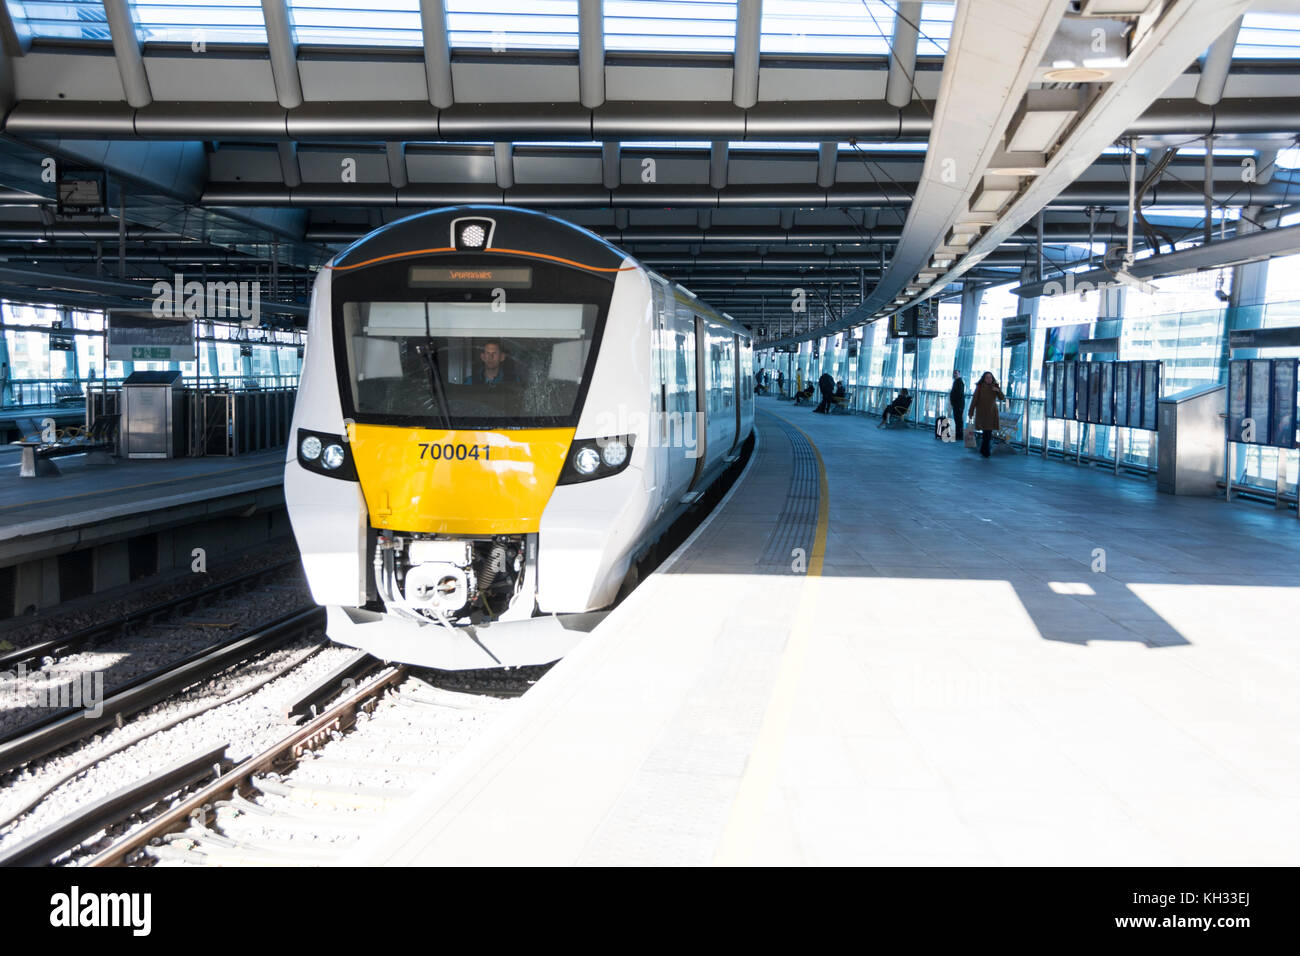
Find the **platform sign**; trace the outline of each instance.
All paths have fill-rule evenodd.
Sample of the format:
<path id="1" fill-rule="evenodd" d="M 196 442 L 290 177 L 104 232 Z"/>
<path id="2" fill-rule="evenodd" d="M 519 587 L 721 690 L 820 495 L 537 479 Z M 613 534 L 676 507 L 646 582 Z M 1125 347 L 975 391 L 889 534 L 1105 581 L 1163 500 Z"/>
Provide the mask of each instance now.
<path id="1" fill-rule="evenodd" d="M 109 361 L 148 361 L 181 362 L 194 361 L 194 319 L 187 317 L 174 318 L 157 317 L 150 312 L 110 311 L 107 322 L 108 356 Z"/>
<path id="2" fill-rule="evenodd" d="M 1002 324 L 1001 343 L 1003 348 L 1011 348 L 1024 343 L 1028 340 L 1030 321 L 1030 315 L 1025 314 L 1005 319 Z"/>
<path id="3" fill-rule="evenodd" d="M 51 331 L 49 337 L 49 347 L 51 351 L 75 351 L 75 337 L 72 332 L 55 331 Z"/>

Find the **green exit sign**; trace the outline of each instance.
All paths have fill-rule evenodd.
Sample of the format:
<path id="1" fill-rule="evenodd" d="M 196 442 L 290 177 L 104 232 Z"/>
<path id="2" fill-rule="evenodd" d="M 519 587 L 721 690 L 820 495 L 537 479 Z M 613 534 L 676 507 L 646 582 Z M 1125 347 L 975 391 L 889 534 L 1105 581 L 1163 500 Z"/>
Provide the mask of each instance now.
<path id="1" fill-rule="evenodd" d="M 165 347 L 132 347 L 132 360 L 170 360 L 170 349 Z"/>

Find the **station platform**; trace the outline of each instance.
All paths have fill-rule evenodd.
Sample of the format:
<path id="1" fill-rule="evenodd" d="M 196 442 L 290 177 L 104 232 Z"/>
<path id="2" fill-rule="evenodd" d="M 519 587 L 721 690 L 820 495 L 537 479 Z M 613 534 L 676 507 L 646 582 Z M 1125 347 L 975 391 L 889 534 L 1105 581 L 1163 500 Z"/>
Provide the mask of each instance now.
<path id="1" fill-rule="evenodd" d="M 425 787 L 345 862 L 372 865 L 1295 865 L 1300 856 L 1300 752 L 1293 733 L 1300 720 L 1300 525 L 1294 515 L 1247 503 L 1163 496 L 1148 482 L 1033 456 L 980 456 L 918 430 L 877 430 L 869 418 L 828 416 L 760 397 L 757 454 L 709 521 L 489 731 Z"/>
<path id="2" fill-rule="evenodd" d="M 130 537 L 138 534 L 246 512 L 252 509 L 283 508 L 284 449 L 230 458 L 189 458 L 165 460 L 121 460 L 105 465 L 89 464 L 84 455 L 59 457 L 60 476 L 19 479 L 19 456 L 8 449 L 0 458 L 0 566 Z"/>

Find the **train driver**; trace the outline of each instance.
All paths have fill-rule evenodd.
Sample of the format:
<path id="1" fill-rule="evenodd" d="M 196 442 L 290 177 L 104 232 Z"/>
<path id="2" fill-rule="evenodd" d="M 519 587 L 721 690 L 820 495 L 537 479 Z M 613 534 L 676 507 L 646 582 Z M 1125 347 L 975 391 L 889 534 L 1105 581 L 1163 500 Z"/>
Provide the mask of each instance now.
<path id="1" fill-rule="evenodd" d="M 516 369 L 510 361 L 501 342 L 495 339 L 488 339 L 483 344 L 480 351 L 480 363 L 478 371 L 467 378 L 464 384 L 471 385 L 484 385 L 490 387 L 505 384 L 518 384 L 521 380 Z"/>

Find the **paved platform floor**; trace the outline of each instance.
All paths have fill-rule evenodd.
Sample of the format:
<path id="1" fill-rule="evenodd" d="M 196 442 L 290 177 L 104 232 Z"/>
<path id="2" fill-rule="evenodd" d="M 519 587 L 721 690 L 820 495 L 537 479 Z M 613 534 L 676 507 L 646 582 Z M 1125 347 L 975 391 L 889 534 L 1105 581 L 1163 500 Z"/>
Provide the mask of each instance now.
<path id="1" fill-rule="evenodd" d="M 672 565 L 653 575 L 576 650 L 521 700 L 511 716 L 430 784 L 353 862 L 393 864 L 894 864 L 1205 865 L 1300 864 L 1300 524 L 1294 515 L 1250 503 L 1160 496 L 1150 482 L 1030 456 L 980 457 L 919 430 L 878 431 L 866 418 L 824 416 L 760 398 L 760 453 L 712 522 Z M 815 443 L 826 472 L 808 491 L 808 445 L 777 418 L 796 423 Z"/>
<path id="2" fill-rule="evenodd" d="M 190 458 L 167 460 L 118 460 L 112 464 L 89 464 L 83 454 L 54 459 L 62 474 L 53 477 L 19 478 L 17 454 L 0 455 L 0 542 L 48 534 L 158 510 L 193 505 L 282 485 L 285 450 L 281 450 L 228 458 Z"/>

